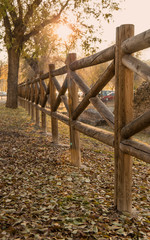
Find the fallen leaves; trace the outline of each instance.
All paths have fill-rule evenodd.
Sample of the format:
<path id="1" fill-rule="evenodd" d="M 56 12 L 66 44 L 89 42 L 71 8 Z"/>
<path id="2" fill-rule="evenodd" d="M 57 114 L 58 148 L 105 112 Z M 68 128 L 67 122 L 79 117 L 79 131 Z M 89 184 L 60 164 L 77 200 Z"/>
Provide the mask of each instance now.
<path id="1" fill-rule="evenodd" d="M 86 239 L 91 240 L 96 239 L 100 240 L 109 239 L 150 239 L 149 196 L 148 197 L 149 185 L 148 165 L 136 160 L 133 169 L 133 206 L 138 213 L 134 215 L 124 214 L 120 214 L 116 212 L 113 206 L 114 192 L 114 179 L 113 156 L 112 149 L 96 141 L 86 138 L 82 138 L 82 160 L 84 167 L 79 169 L 71 165 L 69 161 L 69 149 L 64 145 L 52 145 L 50 136 L 45 136 L 41 134 L 41 130 L 34 125 L 26 114 L 23 109 L 13 110 L 9 110 L 0 105 L 1 118 L 0 123 L 1 128 L 0 133 L 0 172 L 1 176 L 0 187 L 0 239 L 5 240 L 20 240 L 24 239 L 29 240 L 35 239 L 39 240 L 58 239 L 63 239 L 67 240 L 76 239 Z M 66 144 L 66 135 L 63 141 L 63 135 L 61 141 Z"/>

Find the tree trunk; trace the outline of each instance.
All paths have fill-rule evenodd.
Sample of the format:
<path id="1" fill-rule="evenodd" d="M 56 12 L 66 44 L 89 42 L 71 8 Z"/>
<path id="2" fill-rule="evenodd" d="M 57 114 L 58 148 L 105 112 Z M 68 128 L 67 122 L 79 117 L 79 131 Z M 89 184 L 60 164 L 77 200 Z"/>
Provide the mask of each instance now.
<path id="1" fill-rule="evenodd" d="M 19 65 L 20 55 L 20 51 L 19 51 L 12 47 L 8 51 L 8 71 L 7 88 L 7 98 L 6 107 L 11 108 L 17 108 L 18 106 L 18 79 Z"/>

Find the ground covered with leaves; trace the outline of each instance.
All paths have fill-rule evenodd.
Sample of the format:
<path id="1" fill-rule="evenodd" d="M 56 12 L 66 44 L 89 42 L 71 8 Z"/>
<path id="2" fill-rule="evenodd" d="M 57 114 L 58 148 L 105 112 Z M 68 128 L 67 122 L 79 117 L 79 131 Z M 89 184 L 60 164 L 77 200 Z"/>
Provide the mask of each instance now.
<path id="1" fill-rule="evenodd" d="M 81 136 L 81 146 L 83 167 L 79 169 L 71 165 L 69 158 L 68 137 L 66 133 L 65 127 L 60 126 L 60 141 L 61 145 L 54 145 L 51 141 L 51 136 L 43 134 L 39 128 L 35 126 L 22 108 L 15 110 L 6 109 L 4 105 L 0 105 L 0 191 L 0 239 L 3 240 L 37 240 L 60 239 L 69 240 L 73 239 L 80 240 L 84 239 L 91 240 L 98 239 L 102 240 L 107 239 L 150 239 L 149 197 L 149 166 L 141 161 L 134 159 L 133 174 L 133 200 L 134 214 L 121 214 L 115 211 L 113 203 L 114 193 L 114 182 L 113 149 L 96 141 L 86 137 Z"/>

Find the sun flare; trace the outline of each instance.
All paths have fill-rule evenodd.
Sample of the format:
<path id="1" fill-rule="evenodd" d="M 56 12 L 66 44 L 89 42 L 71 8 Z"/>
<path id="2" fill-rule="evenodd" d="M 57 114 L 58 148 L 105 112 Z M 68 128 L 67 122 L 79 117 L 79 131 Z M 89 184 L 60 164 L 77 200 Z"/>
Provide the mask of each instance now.
<path id="1" fill-rule="evenodd" d="M 63 24 L 59 25 L 59 26 L 56 31 L 56 33 L 61 40 L 65 42 L 68 41 L 69 37 L 73 32 L 71 29 L 72 28 L 70 28 L 66 25 Z"/>

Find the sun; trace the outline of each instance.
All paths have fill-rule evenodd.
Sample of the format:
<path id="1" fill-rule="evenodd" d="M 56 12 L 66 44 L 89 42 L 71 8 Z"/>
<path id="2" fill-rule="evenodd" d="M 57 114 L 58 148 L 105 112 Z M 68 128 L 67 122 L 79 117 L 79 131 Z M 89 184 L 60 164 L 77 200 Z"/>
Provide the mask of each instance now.
<path id="1" fill-rule="evenodd" d="M 69 26 L 62 24 L 58 26 L 56 30 L 56 33 L 60 39 L 64 42 L 67 42 L 69 39 L 69 35 L 70 37 L 73 32 Z"/>

